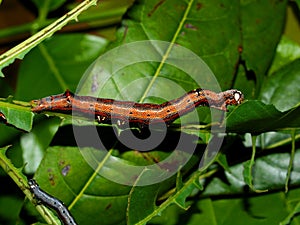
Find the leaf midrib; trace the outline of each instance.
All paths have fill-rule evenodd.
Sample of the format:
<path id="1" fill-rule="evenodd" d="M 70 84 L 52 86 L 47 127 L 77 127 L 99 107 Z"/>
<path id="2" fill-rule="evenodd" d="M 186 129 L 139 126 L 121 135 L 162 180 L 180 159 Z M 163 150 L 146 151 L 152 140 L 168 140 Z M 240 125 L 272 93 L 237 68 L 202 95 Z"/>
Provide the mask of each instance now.
<path id="1" fill-rule="evenodd" d="M 183 15 L 183 16 L 180 21 L 177 29 L 174 34 L 169 46 L 165 53 L 162 57 L 162 59 L 157 68 L 154 75 L 153 76 L 143 95 L 140 100 L 142 103 L 147 96 L 149 92 L 160 73 L 165 63 L 165 62 L 169 56 L 172 49 L 178 36 L 179 36 L 180 32 L 181 31 L 184 24 L 191 9 L 192 3 L 193 5 L 194 0 L 190 0 L 187 4 L 187 6 Z"/>

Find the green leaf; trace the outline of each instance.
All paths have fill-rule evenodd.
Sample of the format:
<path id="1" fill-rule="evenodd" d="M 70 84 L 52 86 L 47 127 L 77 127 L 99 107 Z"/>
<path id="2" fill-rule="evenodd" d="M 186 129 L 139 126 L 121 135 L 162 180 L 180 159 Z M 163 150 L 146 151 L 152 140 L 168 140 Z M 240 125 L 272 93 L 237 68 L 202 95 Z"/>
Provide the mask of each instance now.
<path id="1" fill-rule="evenodd" d="M 133 186 L 130 192 L 128 197 L 127 218 L 127 224 L 130 225 L 134 224 L 138 224 L 142 225 L 147 223 L 139 223 L 139 222 L 153 212 L 157 208 L 156 205 L 156 200 L 159 189 L 159 184 L 152 184 L 154 185 L 142 186 Z"/>
<path id="2" fill-rule="evenodd" d="M 20 139 L 20 144 L 22 149 L 23 157 L 24 162 L 32 162 L 25 167 L 25 171 L 28 173 L 34 173 L 39 165 L 43 157 L 45 152 L 57 131 L 61 122 L 60 118 L 55 117 L 48 119 L 40 122 L 34 126 L 30 133 L 23 134 Z"/>
<path id="3" fill-rule="evenodd" d="M 261 195 L 252 197 L 246 196 L 243 198 L 234 198 L 222 199 L 213 201 L 213 209 L 215 217 L 217 224 L 221 224 L 226 225 L 235 224 L 256 225 L 258 224 L 263 225 L 278 224 L 281 219 L 286 215 L 285 203 L 282 199 L 284 194 L 280 193 L 273 193 L 266 195 Z"/>
<path id="4" fill-rule="evenodd" d="M 287 207 L 286 207 L 288 212 L 287 216 L 280 222 L 280 225 L 296 224 L 299 223 L 300 201 L 299 203 L 299 193 L 300 189 L 298 187 L 297 189 L 291 190 L 286 194 L 286 198 L 285 199 Z"/>
<path id="5" fill-rule="evenodd" d="M 0 55 L 0 60 L 1 60 L 5 61 L 1 63 L 0 66 L 0 77 L 4 77 L 4 74 L 2 73 L 2 69 L 6 67 L 15 61 L 15 59 L 20 59 L 21 61 L 24 57 L 31 49 L 25 49 L 27 50 L 22 50 L 19 54 L 14 57 L 7 60 L 7 57 L 8 59 L 9 55 L 6 56 Z"/>
<path id="6" fill-rule="evenodd" d="M 108 180 L 98 174 L 90 166 L 83 157 L 79 149 L 75 147 L 53 147 L 48 149 L 35 175 L 36 179 L 42 188 L 54 196 L 62 200 L 67 206 L 71 206 L 71 212 L 78 224 L 84 225 L 87 224 L 97 224 L 101 218 L 101 224 L 124 224 L 126 207 L 128 195 L 130 190 L 130 186 L 124 186 Z M 82 151 L 93 151 L 98 152 L 105 156 L 105 151 L 97 150 L 86 148 Z M 104 170 L 108 172 L 113 172 L 111 167 L 104 166 Z M 120 159 L 115 158 L 111 160 L 114 160 L 118 161 Z M 94 172 L 97 175 L 94 177 Z"/>
<path id="7" fill-rule="evenodd" d="M 209 1 L 199 3 L 194 1 L 189 1 L 185 2 L 178 0 L 168 0 L 163 2 L 151 1 L 141 1 L 132 7 L 128 14 L 129 18 L 124 22 L 124 26 L 118 31 L 119 39 L 123 43 L 127 43 L 142 40 L 161 40 L 179 44 L 190 49 L 195 53 L 203 58 L 213 71 L 222 87 L 227 89 L 230 85 L 230 80 L 235 69 L 233 65 L 238 61 L 239 55 L 237 49 L 241 41 L 241 34 L 236 31 L 238 27 L 239 17 L 239 6 L 238 1 L 234 2 L 228 1 L 220 3 Z M 174 80 L 177 78 L 171 76 L 172 72 L 168 67 L 164 66 L 163 70 L 159 71 L 162 75 Z M 222 39 L 219 39 L 220 35 L 222 35 Z"/>
<path id="8" fill-rule="evenodd" d="M 187 213 L 177 213 L 177 223 L 173 223 L 172 225 L 177 224 L 181 224 L 183 223 L 189 225 L 204 224 L 202 225 L 219 224 L 227 225 L 234 224 L 239 224 L 254 225 L 259 224 L 261 225 L 278 224 L 284 220 L 284 224 L 295 224 L 299 223 L 299 216 L 293 214 L 293 219 L 292 223 L 287 223 L 291 218 L 291 214 L 299 209 L 298 207 L 299 197 L 299 188 L 298 188 L 288 192 L 288 197 L 282 192 L 278 192 L 261 195 L 250 195 L 244 194 L 242 198 L 236 198 L 232 196 L 228 196 L 227 198 L 217 198 L 213 200 L 209 198 L 198 200 Z"/>
<path id="9" fill-rule="evenodd" d="M 213 202 L 210 198 L 206 198 L 195 202 L 191 206 L 189 210 L 187 211 L 180 209 L 178 206 L 174 205 L 169 207 L 162 215 L 151 220 L 149 224 L 173 225 L 185 224 L 186 225 L 199 225 L 197 224 L 206 225 L 217 225 L 217 223 L 213 206 Z"/>
<path id="10" fill-rule="evenodd" d="M 236 64 L 239 59 L 239 54 L 238 49 L 243 47 L 243 59 L 247 62 L 248 68 L 255 71 L 260 80 L 271 62 L 276 46 L 281 34 L 281 29 L 277 28 L 283 26 L 284 22 L 284 14 L 286 7 L 286 1 L 275 4 L 268 1 L 259 2 L 255 1 L 240 2 L 236 1 L 227 1 L 220 3 L 217 1 L 208 1 L 200 2 L 189 1 L 185 3 L 181 1 L 165 1 L 161 2 L 149 1 L 140 1 L 140 4 L 135 5 L 129 12 L 129 20 L 126 20 L 123 29 L 119 30 L 120 40 L 124 43 L 140 40 L 148 40 L 157 39 L 179 44 L 191 49 L 205 61 L 213 71 L 221 86 L 224 89 L 234 86 L 232 82 L 236 69 Z M 245 87 L 249 83 L 244 82 Z M 267 42 L 268 45 L 262 44 Z"/>
<path id="11" fill-rule="evenodd" d="M 219 154 L 218 155 L 216 161 L 216 163 L 217 161 L 219 165 L 220 163 L 220 167 L 221 165 L 223 169 L 229 172 L 230 170 L 227 159 L 225 154 L 221 153 Z"/>
<path id="12" fill-rule="evenodd" d="M 299 188 L 289 192 L 288 197 L 282 192 L 278 192 L 261 195 L 250 195 L 244 194 L 242 198 L 237 198 L 233 196 L 228 196 L 225 198 L 216 198 L 212 199 L 208 198 L 198 200 L 191 207 L 189 211 L 184 213 L 180 212 L 177 212 L 176 219 L 177 223 L 172 223 L 172 225 L 177 224 L 182 224 L 193 225 L 200 224 L 205 225 L 218 224 L 229 225 L 233 224 L 260 225 L 279 224 L 287 215 L 295 209 L 295 207 L 299 200 Z M 299 218 L 296 214 L 292 222 L 299 223 Z M 158 224 L 164 224 L 163 222 Z"/>
<path id="13" fill-rule="evenodd" d="M 190 206 L 190 205 L 187 201 L 187 197 L 190 196 L 193 191 L 199 187 L 199 183 L 195 184 L 197 182 L 194 182 L 187 184 L 184 186 L 179 190 L 178 191 L 179 194 L 174 199 L 174 203 L 175 203 L 180 207 L 183 209 L 187 210 Z"/>
<path id="14" fill-rule="evenodd" d="M 261 98 L 264 103 L 269 104 L 274 104 L 276 108 L 282 111 L 288 110 L 293 107 L 300 103 L 300 86 L 298 85 L 300 82 L 300 59 L 297 59 L 278 70 L 267 78 L 261 91 Z"/>
<path id="15" fill-rule="evenodd" d="M 16 98 L 27 100 L 31 100 L 34 98 L 38 98 L 53 94 L 54 93 L 60 93 L 68 89 L 75 91 L 78 83 L 85 70 L 96 58 L 103 50 L 106 44 L 106 40 L 95 36 L 79 34 L 70 34 L 66 35 L 58 35 L 48 40 L 31 51 L 23 60 L 19 73 L 19 77 L 16 94 Z M 31 84 L 34 80 L 34 85 Z"/>
<path id="16" fill-rule="evenodd" d="M 273 190 L 284 189 L 285 185 L 288 168 L 289 167 L 290 155 L 289 153 L 279 153 L 275 154 L 272 154 L 257 158 L 253 167 L 252 179 L 254 186 L 256 190 L 266 190 L 264 189 Z M 204 192 L 204 196 L 228 194 L 240 193 L 244 192 L 244 188 L 246 184 L 243 177 L 244 163 L 240 163 L 230 167 L 230 171 L 225 171 L 225 177 L 221 180 L 217 177 L 214 178 L 206 188 Z M 299 148 L 295 154 L 293 171 L 292 169 L 291 174 L 289 185 L 300 185 L 300 167 L 298 166 L 300 153 Z M 241 148 L 242 153 L 239 155 L 244 155 L 246 150 Z"/>
<path id="17" fill-rule="evenodd" d="M 6 100 L 2 101 L 4 100 L 0 101 L 0 112 L 3 114 L 5 118 L 2 118 L 6 124 L 11 125 L 21 130 L 26 131 L 30 131 L 32 127 L 33 119 L 33 114 L 29 109 L 28 107 L 25 107 L 12 102 L 13 103 L 11 103 Z"/>
<path id="18" fill-rule="evenodd" d="M 300 58 L 300 47 L 298 43 L 293 41 L 284 36 L 283 35 L 278 45 L 276 50 L 276 54 L 271 66 L 271 67 L 268 72 L 268 74 L 272 74 L 282 67 L 290 63 L 291 63 L 298 58 Z"/>
<path id="19" fill-rule="evenodd" d="M 294 209 L 284 220 L 280 222 L 280 225 L 288 225 L 290 224 L 293 217 L 300 213 L 300 202 L 298 202 L 298 203 Z"/>
<path id="20" fill-rule="evenodd" d="M 146 196 L 146 199 L 149 199 L 151 203 L 149 203 L 143 208 L 138 209 L 134 215 L 134 211 L 130 211 L 132 218 L 128 217 L 130 221 L 140 225 L 145 224 L 150 220 L 156 216 L 161 215 L 170 205 L 175 203 L 177 205 L 181 208 L 185 210 L 189 208 L 190 204 L 186 200 L 188 196 L 190 196 L 193 191 L 197 190 L 201 186 L 199 182 L 199 171 L 196 171 L 184 184 L 175 194 L 171 196 L 157 207 L 156 208 L 154 204 L 157 192 L 157 186 L 155 185 L 144 187 L 137 188 L 134 194 L 136 186 L 132 189 L 132 193 L 135 198 L 138 197 L 134 195 L 139 193 L 140 197 Z M 152 194 L 145 192 L 139 192 L 143 190 L 149 189 Z M 137 206 L 132 206 L 133 208 L 137 208 Z M 143 205 L 146 203 L 144 202 L 141 204 Z"/>
<path id="21" fill-rule="evenodd" d="M 264 132 L 287 128 L 300 127 L 300 118 L 296 115 L 299 115 L 300 108 L 300 104 L 293 108 L 287 111 L 283 112 L 278 111 L 273 105 L 266 105 L 260 101 L 250 100 L 235 108 L 230 112 L 226 118 L 226 129 L 228 132 L 245 133 L 253 133 L 258 134 Z"/>
<path id="22" fill-rule="evenodd" d="M 253 70 L 258 78 L 262 83 L 263 76 L 268 68 L 271 62 L 282 33 L 281 31 L 284 25 L 285 19 L 285 14 L 287 1 L 273 2 L 269 1 L 245 0 L 241 2 L 241 17 L 242 25 L 241 27 L 243 35 L 243 45 L 242 58 L 245 60 L 248 70 Z"/>
<path id="23" fill-rule="evenodd" d="M 156 209 L 155 204 L 158 193 L 162 193 L 170 188 L 170 185 L 174 184 L 174 178 L 167 181 L 149 186 L 135 186 L 133 187 L 121 185 L 111 181 L 98 174 L 98 170 L 94 171 L 82 155 L 86 156 L 87 152 L 97 154 L 97 156 L 105 156 L 107 152 L 105 151 L 87 148 L 80 149 L 73 147 L 57 147 L 49 148 L 40 165 L 35 175 L 35 178 L 43 189 L 61 200 L 70 207 L 72 213 L 79 224 L 95 224 L 100 219 L 94 215 L 101 215 L 102 224 L 124 224 L 126 212 L 126 207 L 128 207 L 127 212 L 129 221 L 147 221 L 161 212 L 173 202 L 173 198 L 164 205 Z M 102 165 L 100 169 L 101 174 L 114 174 L 117 176 L 125 176 L 129 180 L 131 176 L 126 176 L 126 171 L 120 173 L 121 168 L 117 167 L 122 159 L 111 156 L 107 160 L 99 162 Z M 182 201 L 189 195 L 191 191 L 200 186 L 197 175 L 193 179 L 186 183 L 179 191 L 179 200 Z M 186 172 L 195 165 L 195 159 L 194 162 L 182 169 Z M 191 184 L 193 188 L 185 190 Z M 151 158 L 150 153 L 144 155 Z M 149 205 L 150 201 L 154 204 Z M 132 162 L 126 162 L 132 164 Z"/>
<path id="24" fill-rule="evenodd" d="M 269 77 L 265 82 L 261 92 L 261 97 L 262 101 L 268 104 L 273 104 L 276 106 L 270 105 L 266 105 L 259 101 L 248 101 L 238 107 L 234 108 L 229 114 L 226 119 L 227 131 L 240 132 L 260 133 L 270 131 L 292 127 L 300 127 L 300 120 L 299 116 L 300 104 L 300 96 L 295 93 L 300 92 L 299 85 L 297 85 L 299 81 L 299 72 L 300 60 L 296 60 L 289 64 L 288 64 Z M 280 110 L 279 112 L 276 107 Z M 285 112 L 280 112 L 285 110 Z"/>
<path id="25" fill-rule="evenodd" d="M 0 146 L 3 146 L 11 144 L 13 140 L 17 138 L 20 134 L 23 131 L 18 130 L 11 126 L 7 126 L 3 124 L 0 124 L 0 133 L 2 134 L 0 138 Z"/>
<path id="26" fill-rule="evenodd" d="M 12 195 L 8 195 L 4 196 L 1 196 L 0 199 L 0 213 L 1 221 L 5 223 L 5 224 L 9 224 L 10 221 L 15 221 L 19 219 L 19 214 L 18 216 L 21 207 L 23 203 L 23 199 L 17 197 Z"/>
<path id="27" fill-rule="evenodd" d="M 176 205 L 174 204 L 175 205 L 171 205 L 164 211 L 159 215 L 150 220 L 151 221 L 147 224 L 155 224 L 160 225 L 158 224 L 167 225 L 174 225 L 178 224 L 178 218 L 182 212 L 185 213 L 187 212 L 184 210 L 183 210 Z"/>

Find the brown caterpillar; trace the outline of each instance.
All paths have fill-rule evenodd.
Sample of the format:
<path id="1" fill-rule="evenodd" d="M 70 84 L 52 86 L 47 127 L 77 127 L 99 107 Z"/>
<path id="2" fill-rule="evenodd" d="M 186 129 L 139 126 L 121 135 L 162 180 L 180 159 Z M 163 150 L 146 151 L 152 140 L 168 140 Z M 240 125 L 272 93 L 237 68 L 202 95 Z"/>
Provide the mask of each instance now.
<path id="1" fill-rule="evenodd" d="M 58 112 L 70 114 L 74 112 L 84 116 L 96 118 L 99 123 L 104 123 L 109 124 L 115 121 L 119 126 L 127 123 L 136 124 L 142 126 L 147 126 L 151 123 L 163 123 L 170 124 L 178 118 L 192 111 L 195 107 L 204 106 L 215 108 L 226 112 L 228 105 L 239 105 L 244 99 L 243 93 L 235 89 L 233 89 L 218 93 L 208 90 L 204 90 L 199 88 L 191 91 L 179 98 L 159 104 L 147 103 L 137 103 L 129 101 L 122 101 L 111 99 L 98 98 L 87 96 L 79 96 L 74 94 L 68 90 L 62 94 L 47 97 L 37 100 L 31 101 L 32 111 L 38 113 L 45 111 Z"/>

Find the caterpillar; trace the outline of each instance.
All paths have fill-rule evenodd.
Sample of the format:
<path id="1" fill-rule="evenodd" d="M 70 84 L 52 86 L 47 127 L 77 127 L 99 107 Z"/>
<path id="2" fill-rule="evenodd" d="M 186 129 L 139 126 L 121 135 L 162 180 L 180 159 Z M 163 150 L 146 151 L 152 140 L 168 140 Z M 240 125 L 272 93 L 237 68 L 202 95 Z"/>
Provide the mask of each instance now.
<path id="1" fill-rule="evenodd" d="M 33 193 L 35 198 L 38 202 L 40 204 L 42 204 L 56 211 L 57 214 L 60 219 L 64 225 L 77 225 L 77 224 L 67 208 L 64 204 L 63 202 L 52 196 L 47 193 L 41 189 L 34 179 L 30 179 L 28 182 L 29 186 L 29 190 Z"/>
<path id="2" fill-rule="evenodd" d="M 238 105 L 244 100 L 244 96 L 239 90 L 233 89 L 218 93 L 208 90 L 204 90 L 199 88 L 193 90 L 178 98 L 161 104 L 145 103 L 137 103 L 129 101 L 122 101 L 111 99 L 97 98 L 89 96 L 82 96 L 76 95 L 67 90 L 62 94 L 50 96 L 37 100 L 31 101 L 32 111 L 38 113 L 45 111 L 48 111 L 64 113 L 70 113 L 74 112 L 84 116 L 93 117 L 100 123 L 110 124 L 113 120 L 120 126 L 126 123 L 135 124 L 142 126 L 147 126 L 151 123 L 160 123 L 164 122 L 169 125 L 181 116 L 191 112 L 195 107 L 204 106 L 215 108 L 223 111 L 227 111 L 227 105 Z"/>

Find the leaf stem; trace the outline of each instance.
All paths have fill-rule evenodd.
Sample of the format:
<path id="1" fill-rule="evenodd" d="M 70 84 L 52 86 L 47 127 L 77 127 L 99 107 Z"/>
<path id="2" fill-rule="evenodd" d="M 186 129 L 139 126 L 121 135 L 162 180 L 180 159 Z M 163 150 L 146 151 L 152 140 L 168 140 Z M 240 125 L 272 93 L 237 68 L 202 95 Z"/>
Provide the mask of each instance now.
<path id="1" fill-rule="evenodd" d="M 254 185 L 253 184 L 253 177 L 252 172 L 255 161 L 256 149 L 256 145 L 257 135 L 255 135 L 251 134 L 252 146 L 252 152 L 251 159 L 248 161 L 244 163 L 244 174 L 243 172 L 245 182 L 246 182 L 251 189 L 252 190 L 258 193 L 265 192 L 269 191 L 267 190 L 259 190 L 255 189 Z"/>
<path id="2" fill-rule="evenodd" d="M 265 149 L 271 149 L 279 147 L 288 143 L 292 141 L 292 137 L 291 137 L 284 139 L 273 144 L 266 147 Z M 300 134 L 296 134 L 298 135 L 295 135 L 294 140 L 295 138 L 295 141 L 299 139 L 300 139 Z"/>
<path id="3" fill-rule="evenodd" d="M 288 186 L 291 174 L 293 168 L 293 164 L 295 155 L 295 147 L 296 149 L 295 145 L 296 135 L 295 136 L 296 130 L 294 129 L 292 130 L 291 131 L 291 135 L 292 143 L 291 141 L 292 146 L 291 151 L 289 164 L 287 173 L 285 183 L 285 191 L 287 194 L 288 190 Z"/>

